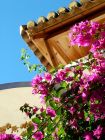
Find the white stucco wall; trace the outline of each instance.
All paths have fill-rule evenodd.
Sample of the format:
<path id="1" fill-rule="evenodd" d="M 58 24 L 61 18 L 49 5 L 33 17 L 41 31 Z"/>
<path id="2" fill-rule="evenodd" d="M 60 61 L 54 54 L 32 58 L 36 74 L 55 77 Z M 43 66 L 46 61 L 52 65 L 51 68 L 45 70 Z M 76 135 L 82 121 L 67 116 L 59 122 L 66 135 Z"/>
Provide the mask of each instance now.
<path id="1" fill-rule="evenodd" d="M 2 126 L 6 124 L 6 123 L 10 123 L 14 125 L 18 125 L 26 121 L 27 119 L 26 115 L 19 110 L 20 106 L 21 106 L 25 103 L 27 103 L 33 106 L 33 105 L 41 107 L 41 105 L 40 100 L 38 95 L 34 95 L 30 92 L 32 92 L 32 88 L 30 87 L 20 87 L 16 88 L 4 89 L 0 90 L 0 126 Z"/>

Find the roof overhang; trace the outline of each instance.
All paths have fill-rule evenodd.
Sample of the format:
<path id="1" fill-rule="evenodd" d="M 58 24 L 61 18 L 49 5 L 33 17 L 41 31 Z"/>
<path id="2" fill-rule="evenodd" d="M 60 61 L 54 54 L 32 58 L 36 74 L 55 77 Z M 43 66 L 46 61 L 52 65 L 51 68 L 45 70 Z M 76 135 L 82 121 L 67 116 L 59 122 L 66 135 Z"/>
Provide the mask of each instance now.
<path id="1" fill-rule="evenodd" d="M 75 47 L 73 53 L 73 49 L 69 47 L 68 49 L 69 53 L 65 53 L 67 52 L 67 48 L 69 45 L 69 41 L 67 38 L 69 30 L 70 27 L 76 23 L 82 20 L 87 20 L 85 19 L 103 22 L 105 19 L 105 0 L 87 0 L 81 4 L 79 4 L 76 2 L 71 3 L 69 6 L 69 10 L 66 8 L 65 8 L 57 13 L 52 12 L 50 16 L 47 17 L 50 19 L 43 18 L 45 17 L 39 17 L 37 25 L 35 22 L 31 21 L 26 24 L 28 25 L 25 25 L 21 26 L 20 31 L 21 35 L 25 41 L 33 51 L 35 54 L 40 60 L 42 64 L 43 64 L 49 69 L 52 67 L 57 67 L 59 63 L 66 64 L 68 64 L 71 60 L 75 60 L 86 55 L 87 54 L 89 49 L 86 49 L 82 51 L 84 52 L 80 54 L 79 50 Z M 63 47 L 62 44 L 66 46 Z M 78 52 L 77 54 L 74 52 Z M 63 38 L 63 43 L 62 41 Z"/>

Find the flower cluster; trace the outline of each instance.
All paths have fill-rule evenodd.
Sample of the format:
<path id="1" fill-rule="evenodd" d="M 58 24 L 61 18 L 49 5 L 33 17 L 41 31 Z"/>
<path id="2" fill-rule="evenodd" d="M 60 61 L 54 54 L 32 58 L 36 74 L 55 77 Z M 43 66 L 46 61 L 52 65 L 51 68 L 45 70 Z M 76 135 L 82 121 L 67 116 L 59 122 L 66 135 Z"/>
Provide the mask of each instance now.
<path id="1" fill-rule="evenodd" d="M 22 139 L 18 136 L 14 134 L 0 134 L 0 140 L 20 140 Z"/>
<path id="2" fill-rule="evenodd" d="M 98 22 L 86 21 L 85 22 L 81 22 L 78 24 L 72 27 L 69 34 L 70 41 L 71 45 L 76 45 L 80 47 L 81 46 L 87 47 L 88 46 L 92 46 L 91 51 L 91 52 L 95 53 L 93 52 L 97 50 L 97 49 L 101 49 L 105 48 L 105 24 L 99 24 Z"/>
<path id="3" fill-rule="evenodd" d="M 40 94 L 46 104 L 46 109 L 41 112 L 41 113 L 34 116 L 33 122 L 37 125 L 37 129 L 36 134 L 40 134 L 40 140 L 43 138 L 43 136 L 45 140 L 49 137 L 49 139 L 83 139 L 87 140 L 100 139 L 105 139 L 105 105 L 104 107 L 105 101 L 105 58 L 104 54 L 105 44 L 105 24 L 100 24 L 96 22 L 86 21 L 78 24 L 72 27 L 69 34 L 70 44 L 84 47 L 91 47 L 90 52 L 88 56 L 79 60 L 74 64 L 76 65 L 71 64 L 65 67 L 60 69 L 52 74 L 50 73 L 46 73 L 42 76 L 38 75 L 32 80 L 33 94 Z M 35 131 L 34 134 L 35 136 Z M 42 134 L 42 138 L 41 137 Z"/>
<path id="4" fill-rule="evenodd" d="M 35 94 L 39 93 L 38 92 L 44 95 L 47 95 L 48 92 L 47 87 L 46 81 L 45 83 L 43 83 L 42 78 L 40 75 L 37 75 L 32 81 L 32 86 L 34 87 L 33 92 Z M 46 73 L 46 77 L 47 79 L 48 78 L 48 81 L 49 81 L 49 75 L 48 73 L 48 77 L 47 76 L 47 75 Z"/>
<path id="5" fill-rule="evenodd" d="M 49 74 L 51 73 L 45 73 L 44 76 L 39 76 L 41 75 L 34 76 L 36 77 L 32 80 L 33 94 L 39 94 L 46 95 L 42 97 L 44 97 L 48 95 L 50 93 L 48 93 L 50 88 L 54 85 L 57 84 L 61 83 L 63 81 L 71 81 L 72 77 L 70 76 L 70 72 L 71 72 L 70 68 L 66 67 L 68 68 L 63 69 L 59 69 L 55 74 L 54 72 L 54 75 Z"/>
<path id="6" fill-rule="evenodd" d="M 33 134 L 32 138 L 36 139 L 34 140 L 39 140 L 43 139 L 44 136 L 43 135 L 41 131 L 36 132 L 35 134 Z"/>

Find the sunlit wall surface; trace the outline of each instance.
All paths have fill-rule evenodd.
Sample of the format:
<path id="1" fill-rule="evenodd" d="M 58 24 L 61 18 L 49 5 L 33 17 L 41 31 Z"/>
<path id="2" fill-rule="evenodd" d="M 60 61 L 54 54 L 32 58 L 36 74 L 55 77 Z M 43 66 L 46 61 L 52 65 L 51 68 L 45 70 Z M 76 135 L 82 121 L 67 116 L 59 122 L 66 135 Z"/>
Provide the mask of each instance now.
<path id="1" fill-rule="evenodd" d="M 6 123 L 10 123 L 14 125 L 19 125 L 27 120 L 27 116 L 18 109 L 25 103 L 27 103 L 31 105 L 32 106 L 38 106 L 40 107 L 41 105 L 40 100 L 38 95 L 36 95 L 36 96 L 32 94 L 32 90 L 31 85 L 29 82 L 17 82 L 19 83 L 15 83 L 1 84 L 0 87 L 0 126 L 2 126 L 6 124 Z"/>

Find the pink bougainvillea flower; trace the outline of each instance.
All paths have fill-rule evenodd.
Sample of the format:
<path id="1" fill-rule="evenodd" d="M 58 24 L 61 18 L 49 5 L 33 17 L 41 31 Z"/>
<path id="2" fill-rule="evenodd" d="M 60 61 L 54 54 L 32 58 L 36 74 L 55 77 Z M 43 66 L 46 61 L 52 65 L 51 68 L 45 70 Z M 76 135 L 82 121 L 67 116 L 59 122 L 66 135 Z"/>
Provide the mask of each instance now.
<path id="1" fill-rule="evenodd" d="M 54 110 L 49 107 L 46 109 L 46 112 L 49 116 L 54 117 L 56 116 L 56 114 L 55 110 Z"/>
<path id="2" fill-rule="evenodd" d="M 65 79 L 66 75 L 66 73 L 65 69 L 59 69 L 57 73 L 56 74 L 55 80 L 58 82 L 59 82 Z"/>
<path id="3" fill-rule="evenodd" d="M 71 108 L 70 106 L 69 112 L 73 115 L 76 110 L 73 106 Z"/>
<path id="4" fill-rule="evenodd" d="M 69 125 L 71 125 L 71 128 L 77 129 L 78 127 L 77 120 L 75 119 L 73 119 L 69 121 Z"/>
<path id="5" fill-rule="evenodd" d="M 97 52 L 93 52 L 95 53 L 93 54 L 95 58 L 100 59 L 103 57 L 101 53 Z"/>
<path id="6" fill-rule="evenodd" d="M 36 76 L 35 77 L 32 81 L 32 87 L 34 87 L 34 86 L 39 84 L 42 80 L 42 76 L 38 75 Z"/>
<path id="7" fill-rule="evenodd" d="M 52 75 L 50 73 L 46 73 L 45 72 L 44 77 L 47 82 L 51 82 L 52 78 Z"/>
<path id="8" fill-rule="evenodd" d="M 38 131 L 34 133 L 32 137 L 33 138 L 36 140 L 42 140 L 44 137 L 43 133 L 40 131 Z"/>
<path id="9" fill-rule="evenodd" d="M 35 114 L 38 110 L 38 108 L 36 107 L 35 108 L 34 106 L 33 111 Z"/>
<path id="10" fill-rule="evenodd" d="M 93 134 L 90 132 L 85 132 L 84 137 L 83 135 L 84 139 L 85 140 L 93 140 Z"/>
<path id="11" fill-rule="evenodd" d="M 38 124 L 37 123 L 33 123 L 34 128 L 35 132 L 38 128 Z"/>
<path id="12" fill-rule="evenodd" d="M 83 119 L 84 117 L 84 112 L 82 110 L 81 112 L 77 112 L 78 117 L 79 119 Z"/>
<path id="13" fill-rule="evenodd" d="M 86 99 L 87 96 L 86 93 L 83 92 L 82 94 L 82 98 L 85 99 Z"/>
<path id="14" fill-rule="evenodd" d="M 26 115 L 29 116 L 30 114 L 30 112 L 26 112 Z"/>
<path id="15" fill-rule="evenodd" d="M 43 106 L 40 108 L 41 113 L 42 112 L 45 110 Z"/>
<path id="16" fill-rule="evenodd" d="M 40 97 L 40 100 L 42 104 L 45 104 L 45 99 L 46 95 L 44 94 L 43 93 Z"/>
<path id="17" fill-rule="evenodd" d="M 60 102 L 60 98 L 54 97 L 53 98 L 56 103 L 59 103 Z"/>
<path id="18" fill-rule="evenodd" d="M 45 84 L 43 83 L 44 84 L 39 84 L 38 87 L 37 87 L 41 94 L 47 94 L 48 92 L 48 91 Z"/>
<path id="19" fill-rule="evenodd" d="M 98 139 L 100 139 L 102 132 L 103 129 L 100 125 L 98 126 L 97 127 L 93 132 L 93 135 Z"/>
<path id="20" fill-rule="evenodd" d="M 32 90 L 32 94 L 38 94 L 39 91 L 37 87 Z"/>
<path id="21" fill-rule="evenodd" d="M 16 134 L 12 134 L 14 135 L 14 140 L 21 140 L 20 136 L 17 136 Z"/>
<path id="22" fill-rule="evenodd" d="M 90 120 L 89 116 L 88 118 L 87 116 L 86 121 L 89 122 Z"/>

